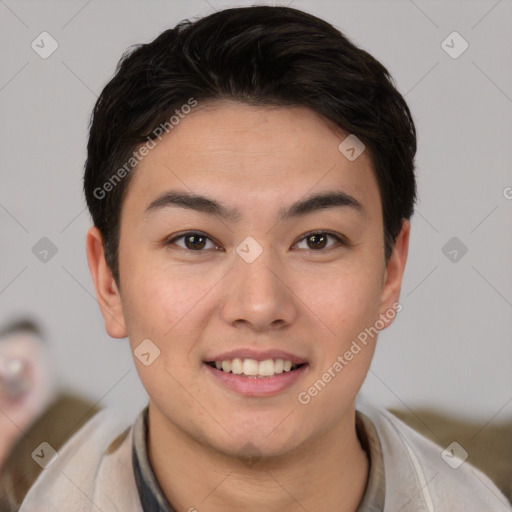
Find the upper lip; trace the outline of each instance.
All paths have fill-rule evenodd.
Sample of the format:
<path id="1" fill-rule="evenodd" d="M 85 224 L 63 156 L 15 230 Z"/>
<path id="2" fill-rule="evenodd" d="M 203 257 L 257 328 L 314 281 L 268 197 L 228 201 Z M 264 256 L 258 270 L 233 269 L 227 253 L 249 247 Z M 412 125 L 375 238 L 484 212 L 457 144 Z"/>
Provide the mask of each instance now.
<path id="1" fill-rule="evenodd" d="M 234 349 L 211 357 L 206 359 L 205 362 L 231 360 L 236 358 L 245 359 L 253 359 L 259 362 L 271 359 L 281 359 L 290 361 L 294 364 L 303 364 L 307 362 L 306 359 L 292 353 L 277 349 L 259 350 L 248 348 L 240 348 L 238 349 Z"/>

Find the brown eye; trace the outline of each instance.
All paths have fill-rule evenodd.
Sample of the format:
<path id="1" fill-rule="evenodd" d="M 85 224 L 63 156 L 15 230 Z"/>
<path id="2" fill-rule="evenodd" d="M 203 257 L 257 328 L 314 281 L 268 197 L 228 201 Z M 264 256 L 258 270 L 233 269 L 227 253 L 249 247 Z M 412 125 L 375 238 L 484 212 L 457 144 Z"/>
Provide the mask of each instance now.
<path id="1" fill-rule="evenodd" d="M 216 244 L 213 243 L 211 239 L 207 236 L 201 233 L 193 232 L 188 232 L 168 240 L 165 245 L 176 245 L 181 248 L 187 250 L 195 252 L 204 252 L 203 248 L 204 250 L 209 241 L 211 245 L 210 249 L 211 248 L 217 248 Z M 183 240 L 184 245 L 177 244 L 177 240 Z"/>
<path id="2" fill-rule="evenodd" d="M 189 249 L 195 250 L 196 249 L 203 249 L 206 243 L 206 239 L 205 237 L 200 235 L 193 234 L 191 235 L 186 235 L 184 238 L 185 242 L 185 246 Z"/>
<path id="3" fill-rule="evenodd" d="M 336 245 L 347 245 L 347 243 L 340 237 L 334 234 L 326 232 L 314 232 L 307 235 L 301 239 L 297 245 L 305 242 L 307 245 L 307 247 L 301 247 L 315 251 L 323 250 L 325 247 L 330 248 Z M 334 239 L 336 243 L 328 245 L 329 238 Z"/>
<path id="4" fill-rule="evenodd" d="M 314 234 L 307 237 L 307 242 L 310 248 L 319 249 L 320 249 L 324 248 L 327 244 L 327 237 L 323 234 Z"/>

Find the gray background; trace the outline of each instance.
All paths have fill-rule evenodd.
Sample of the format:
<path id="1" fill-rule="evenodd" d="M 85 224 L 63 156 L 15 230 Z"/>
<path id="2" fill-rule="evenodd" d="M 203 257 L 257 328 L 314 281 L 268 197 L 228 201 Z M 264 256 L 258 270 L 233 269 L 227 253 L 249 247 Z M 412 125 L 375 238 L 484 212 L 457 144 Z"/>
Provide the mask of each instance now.
<path id="1" fill-rule="evenodd" d="M 294 1 L 290 4 L 326 19 L 387 66 L 410 106 L 417 124 L 419 147 L 417 158 L 419 201 L 412 225 L 411 245 L 402 293 L 403 309 L 394 325 L 380 335 L 375 358 L 362 393 L 380 405 L 412 408 L 430 406 L 487 424 L 512 417 L 512 201 L 510 151 L 512 136 L 512 1 Z M 85 234 L 91 222 L 82 193 L 82 176 L 89 116 L 96 97 L 113 74 L 118 59 L 130 44 L 149 41 L 182 19 L 207 14 L 226 6 L 247 5 L 251 2 L 190 1 L 30 1 L 0 0 L 0 158 L 0 322 L 28 312 L 41 321 L 47 332 L 59 385 L 83 394 L 103 406 L 112 406 L 131 419 L 148 400 L 136 374 L 127 340 L 112 340 L 105 332 L 86 261 Z M 43 60 L 30 46 L 43 30 L 49 32 L 59 45 L 54 54 Z M 455 60 L 446 53 L 441 43 L 455 30 L 470 44 L 467 50 Z M 44 263 L 31 250 L 42 237 L 50 238 L 58 252 Z M 452 237 L 458 237 L 460 247 L 443 248 Z M 457 50 L 460 42 L 447 40 Z M 468 249 L 464 256 L 460 250 L 461 243 Z"/>

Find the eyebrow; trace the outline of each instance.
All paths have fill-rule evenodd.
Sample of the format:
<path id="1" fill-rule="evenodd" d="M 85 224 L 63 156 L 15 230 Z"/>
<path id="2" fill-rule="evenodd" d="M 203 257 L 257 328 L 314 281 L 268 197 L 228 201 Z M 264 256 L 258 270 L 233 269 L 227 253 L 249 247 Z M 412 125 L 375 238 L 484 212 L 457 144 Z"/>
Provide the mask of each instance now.
<path id="1" fill-rule="evenodd" d="M 155 199 L 145 209 L 144 217 L 147 218 L 152 214 L 170 207 L 179 207 L 213 215 L 228 221 L 237 222 L 242 218 L 241 212 L 235 208 L 228 207 L 222 203 L 208 197 L 181 191 L 168 191 Z M 331 191 L 316 194 L 296 202 L 285 208 L 281 208 L 278 213 L 278 221 L 286 220 L 334 207 L 348 207 L 360 214 L 366 213 L 362 203 L 352 196 L 344 192 L 338 191 Z"/>

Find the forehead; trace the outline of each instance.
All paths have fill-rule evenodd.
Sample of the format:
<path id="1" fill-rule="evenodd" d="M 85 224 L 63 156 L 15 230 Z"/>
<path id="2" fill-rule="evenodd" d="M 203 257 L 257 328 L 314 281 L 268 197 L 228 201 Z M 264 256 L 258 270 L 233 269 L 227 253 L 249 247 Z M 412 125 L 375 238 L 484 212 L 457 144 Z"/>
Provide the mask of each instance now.
<path id="1" fill-rule="evenodd" d="M 10 334 L 4 338 L 0 339 L 0 358 L 7 357 L 28 357 L 31 355 L 38 355 L 44 348 L 43 344 L 39 338 L 31 332 L 27 331 L 18 331 Z"/>
<path id="2" fill-rule="evenodd" d="M 178 189 L 191 193 L 213 196 L 240 211 L 264 203 L 271 208 L 278 200 L 282 205 L 305 196 L 312 192 L 342 191 L 364 202 L 373 203 L 380 211 L 380 197 L 369 154 L 365 151 L 352 162 L 340 151 L 339 145 L 349 135 L 315 112 L 303 107 L 283 107 L 253 106 L 231 101 L 215 101 L 199 105 L 179 122 L 142 160 L 132 172 L 131 182 L 123 207 L 143 211 L 156 196 L 167 190 Z"/>

